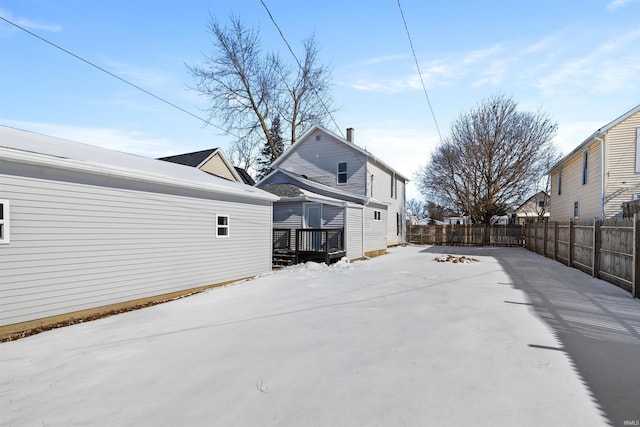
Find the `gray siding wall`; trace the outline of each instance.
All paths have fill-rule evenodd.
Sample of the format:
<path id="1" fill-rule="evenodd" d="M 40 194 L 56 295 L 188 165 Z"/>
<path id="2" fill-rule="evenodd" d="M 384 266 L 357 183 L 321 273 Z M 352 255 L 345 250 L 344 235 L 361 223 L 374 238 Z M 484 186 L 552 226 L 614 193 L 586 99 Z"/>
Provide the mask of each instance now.
<path id="1" fill-rule="evenodd" d="M 362 231 L 363 209 L 354 207 L 347 207 L 346 210 L 347 219 L 345 227 L 345 235 L 346 255 L 348 259 L 352 260 L 362 258 L 364 254 L 363 251 Z"/>
<path id="2" fill-rule="evenodd" d="M 120 188 L 104 187 L 76 182 L 58 181 L 26 176 L 0 175 L 0 194 L 11 203 L 11 244 L 0 246 L 0 298 L 2 305 L 0 325 L 6 325 L 229 281 L 261 274 L 271 269 L 271 203 L 267 201 L 241 201 L 238 197 L 209 194 L 207 198 Z M 215 238 L 216 214 L 230 215 L 230 238 Z M 59 171 L 44 171 L 41 175 L 57 175 Z"/>
<path id="3" fill-rule="evenodd" d="M 323 228 L 344 228 L 344 208 L 340 207 L 327 205 L 323 205 L 322 209 L 323 223 Z"/>
<path id="4" fill-rule="evenodd" d="M 299 146 L 279 166 L 284 169 L 307 177 L 325 185 L 360 195 L 366 195 L 366 156 L 352 149 L 344 143 L 321 131 L 316 131 L 303 141 L 298 142 Z M 337 185 L 337 166 L 338 162 L 347 162 L 347 184 Z M 316 137 L 321 138 L 316 141 Z"/>

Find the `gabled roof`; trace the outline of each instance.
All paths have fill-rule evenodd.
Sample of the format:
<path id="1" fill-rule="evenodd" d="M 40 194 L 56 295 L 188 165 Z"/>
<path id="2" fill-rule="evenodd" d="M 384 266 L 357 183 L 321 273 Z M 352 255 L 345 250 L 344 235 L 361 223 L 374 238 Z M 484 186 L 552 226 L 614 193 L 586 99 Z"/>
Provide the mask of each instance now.
<path id="1" fill-rule="evenodd" d="M 549 171 L 550 172 L 552 171 L 572 157 L 578 152 L 582 151 L 586 146 L 597 138 L 607 134 L 609 130 L 634 114 L 640 111 L 640 104 L 633 108 L 599 129 L 592 134 L 573 150 L 558 161 Z"/>
<path id="2" fill-rule="evenodd" d="M 198 168 L 215 154 L 220 148 L 213 148 L 194 152 L 181 154 L 159 158 L 158 160 L 161 160 L 184 165 Z"/>
<path id="3" fill-rule="evenodd" d="M 375 163 L 382 166 L 391 172 L 395 173 L 396 177 L 408 182 L 409 180 L 393 168 L 378 158 L 368 151 L 364 149 L 319 125 L 314 125 L 302 135 L 295 144 L 294 144 L 277 158 L 270 166 L 274 169 L 295 151 L 297 150 L 300 145 L 306 142 L 311 134 L 317 130 L 318 130 L 331 136 L 351 149 L 365 156 L 370 160 Z"/>
<path id="4" fill-rule="evenodd" d="M 217 177 L 195 168 L 121 152 L 4 126 L 0 126 L 0 159 L 25 164 L 35 165 L 75 171 L 85 173 L 160 184 L 169 187 L 186 188 L 264 200 L 277 200 L 276 196 L 251 186 Z"/>
<path id="5" fill-rule="evenodd" d="M 244 174 L 248 177 L 250 182 L 247 181 L 243 175 L 239 172 L 238 168 L 234 167 L 224 154 L 224 153 L 219 147 L 210 149 L 194 152 L 159 158 L 159 160 L 175 163 L 202 169 L 208 172 L 204 167 L 208 161 L 215 157 L 219 158 L 236 181 L 251 185 L 255 183 L 251 177 L 243 170 Z M 221 176 L 223 178 L 227 177 Z"/>

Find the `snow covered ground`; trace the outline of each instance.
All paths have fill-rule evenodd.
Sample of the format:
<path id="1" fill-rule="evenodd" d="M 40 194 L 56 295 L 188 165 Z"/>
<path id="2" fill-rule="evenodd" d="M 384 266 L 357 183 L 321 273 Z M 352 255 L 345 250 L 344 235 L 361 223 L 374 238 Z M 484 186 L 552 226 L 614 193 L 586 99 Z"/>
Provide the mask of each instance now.
<path id="1" fill-rule="evenodd" d="M 145 309 L 51 331 L 17 341 L 0 344 L 0 423 L 7 426 L 306 426 L 594 426 L 606 423 L 576 370 L 552 331 L 528 305 L 527 293 L 517 289 L 492 252 L 474 251 L 477 263 L 434 262 L 437 248 L 409 247 L 392 249 L 384 256 L 351 264 L 295 266 L 258 278 Z M 538 257 L 518 248 L 503 251 L 522 251 L 523 257 Z"/>

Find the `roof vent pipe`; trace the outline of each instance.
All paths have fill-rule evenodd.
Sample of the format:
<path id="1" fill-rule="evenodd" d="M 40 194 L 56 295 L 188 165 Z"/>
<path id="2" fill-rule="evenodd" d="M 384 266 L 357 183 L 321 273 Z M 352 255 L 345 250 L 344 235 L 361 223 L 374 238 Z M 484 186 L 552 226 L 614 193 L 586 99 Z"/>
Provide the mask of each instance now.
<path id="1" fill-rule="evenodd" d="M 354 143 L 354 129 L 352 128 L 347 128 L 346 133 L 347 136 L 346 137 L 347 141 Z"/>

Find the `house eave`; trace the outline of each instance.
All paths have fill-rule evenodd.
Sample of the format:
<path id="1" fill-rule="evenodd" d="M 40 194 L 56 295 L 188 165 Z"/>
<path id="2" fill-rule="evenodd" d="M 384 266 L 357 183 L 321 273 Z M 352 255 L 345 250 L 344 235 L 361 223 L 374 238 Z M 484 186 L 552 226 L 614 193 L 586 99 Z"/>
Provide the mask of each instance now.
<path id="1" fill-rule="evenodd" d="M 214 177 L 203 171 L 197 171 L 211 177 L 211 183 L 191 181 L 176 177 L 123 168 L 94 162 L 89 162 L 8 148 L 0 147 L 0 160 L 4 160 L 23 164 L 60 169 L 102 176 L 123 178 L 128 180 L 160 184 L 170 187 L 199 190 L 203 191 L 269 201 L 277 201 L 278 197 L 262 190 L 242 184 L 246 188 L 232 187 L 227 184 L 221 184 L 214 182 L 220 178 Z"/>

